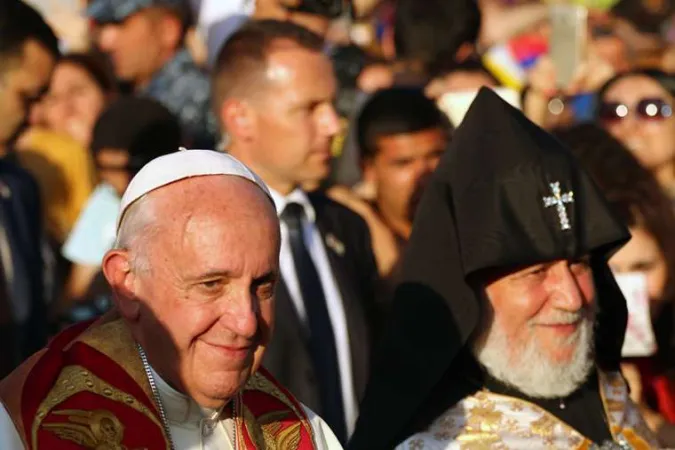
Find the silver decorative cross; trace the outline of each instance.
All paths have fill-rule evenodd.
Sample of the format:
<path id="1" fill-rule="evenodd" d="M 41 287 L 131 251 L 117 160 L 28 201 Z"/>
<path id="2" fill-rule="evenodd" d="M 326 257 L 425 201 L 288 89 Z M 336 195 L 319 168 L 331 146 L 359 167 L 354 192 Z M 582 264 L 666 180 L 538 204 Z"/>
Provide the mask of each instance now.
<path id="1" fill-rule="evenodd" d="M 551 196 L 543 197 L 544 205 L 547 208 L 555 205 L 559 218 L 562 231 L 572 229 L 569 220 L 565 204 L 574 203 L 574 192 L 570 191 L 566 193 L 561 193 L 560 184 L 559 182 L 553 182 L 549 184 L 553 195 Z"/>

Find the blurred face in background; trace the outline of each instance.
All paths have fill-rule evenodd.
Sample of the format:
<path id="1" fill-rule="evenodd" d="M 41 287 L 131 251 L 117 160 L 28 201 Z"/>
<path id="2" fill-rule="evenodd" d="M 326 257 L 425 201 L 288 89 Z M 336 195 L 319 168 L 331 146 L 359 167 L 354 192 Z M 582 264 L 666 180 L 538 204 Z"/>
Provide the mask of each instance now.
<path id="1" fill-rule="evenodd" d="M 407 238 L 409 234 L 415 209 L 424 185 L 430 174 L 434 171 L 447 144 L 447 135 L 441 128 L 433 128 L 412 133 L 391 135 L 377 139 L 377 152 L 373 158 L 364 163 L 364 177 L 366 181 L 374 185 L 377 193 L 376 198 L 377 208 L 390 225 L 396 226 L 397 232 Z"/>
<path id="2" fill-rule="evenodd" d="M 591 13 L 588 19 L 589 53 L 611 65 L 616 73 L 620 73 L 630 70 L 632 64 L 629 55 L 628 45 L 624 38 L 626 33 L 621 34 L 621 21 L 611 14 L 597 14 Z"/>
<path id="3" fill-rule="evenodd" d="M 112 186 L 120 197 L 121 197 L 128 186 L 133 175 L 129 169 L 130 157 L 126 149 L 112 148 L 102 148 L 95 152 L 95 162 L 99 177 L 104 182 Z"/>
<path id="4" fill-rule="evenodd" d="M 122 80 L 132 82 L 137 87 L 141 87 L 147 84 L 158 70 L 162 68 L 175 52 L 181 37 L 182 25 L 175 16 L 159 8 L 148 8 L 130 15 L 123 22 L 102 24 L 99 30 L 98 39 L 99 48 L 111 56 L 116 75 Z"/>
<path id="5" fill-rule="evenodd" d="M 631 151 L 643 166 L 658 175 L 661 169 L 671 171 L 675 156 L 675 118 L 672 111 L 673 97 L 656 81 L 642 74 L 623 78 L 609 87 L 601 101 L 600 118 L 602 125 Z"/>
<path id="6" fill-rule="evenodd" d="M 596 36 L 591 45 L 594 52 L 597 56 L 612 66 L 613 69 L 618 73 L 630 70 L 631 66 L 628 56 L 628 50 L 625 42 L 615 35 L 608 35 Z"/>
<path id="7" fill-rule="evenodd" d="M 54 71 L 48 93 L 43 104 L 43 112 L 46 123 L 52 130 L 70 135 L 83 145 L 88 147 L 93 127 L 107 100 L 106 95 L 95 81 L 84 68 L 72 63 L 65 62 L 58 65 Z"/>
<path id="8" fill-rule="evenodd" d="M 31 106 L 40 96 L 46 87 L 55 62 L 54 58 L 40 43 L 30 40 L 25 43 L 22 55 L 14 61 L 2 61 L 0 64 L 7 67 L 0 67 L 0 145 L 6 144 L 15 134 L 27 118 Z"/>
<path id="9" fill-rule="evenodd" d="M 643 227 L 632 227 L 630 231 L 632 236 L 631 240 L 618 251 L 609 261 L 612 271 L 617 274 L 640 273 L 646 277 L 647 287 L 652 311 L 658 310 L 664 300 L 664 291 L 667 280 L 667 264 L 663 253 L 653 235 Z"/>

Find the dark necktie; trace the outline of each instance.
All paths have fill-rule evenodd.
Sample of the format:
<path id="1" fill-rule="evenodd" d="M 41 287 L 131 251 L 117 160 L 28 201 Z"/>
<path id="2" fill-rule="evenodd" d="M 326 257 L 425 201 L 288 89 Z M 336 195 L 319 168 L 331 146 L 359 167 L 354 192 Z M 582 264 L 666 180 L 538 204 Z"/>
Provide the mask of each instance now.
<path id="1" fill-rule="evenodd" d="M 303 238 L 302 224 L 305 217 L 304 209 L 299 203 L 289 203 L 282 213 L 281 218 L 288 228 L 289 240 L 295 267 L 306 312 L 310 335 L 308 344 L 311 358 L 318 378 L 321 403 L 321 415 L 341 442 L 345 443 L 347 438 L 337 353 L 334 335 L 326 303 L 324 291 L 317 271 Z"/>

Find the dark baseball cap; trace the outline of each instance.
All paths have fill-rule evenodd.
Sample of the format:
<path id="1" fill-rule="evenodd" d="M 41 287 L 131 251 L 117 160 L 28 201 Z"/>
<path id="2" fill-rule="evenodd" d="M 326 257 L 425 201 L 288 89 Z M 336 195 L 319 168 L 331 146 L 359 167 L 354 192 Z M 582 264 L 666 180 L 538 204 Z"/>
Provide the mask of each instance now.
<path id="1" fill-rule="evenodd" d="M 188 8 L 183 0 L 92 0 L 87 8 L 86 15 L 91 19 L 100 23 L 121 22 L 134 13 L 143 9 L 155 6 L 163 6 L 176 8 L 180 11 L 186 11 L 187 15 Z"/>

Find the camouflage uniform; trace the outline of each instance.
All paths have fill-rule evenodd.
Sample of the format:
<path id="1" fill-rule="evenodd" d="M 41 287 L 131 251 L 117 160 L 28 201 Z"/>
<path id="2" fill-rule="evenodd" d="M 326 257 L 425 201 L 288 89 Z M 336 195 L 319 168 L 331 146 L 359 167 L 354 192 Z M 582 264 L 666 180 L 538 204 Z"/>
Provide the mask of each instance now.
<path id="1" fill-rule="evenodd" d="M 210 108 L 210 84 L 206 75 L 197 67 L 188 51 L 183 49 L 155 75 L 151 81 L 141 92 L 161 102 L 178 117 L 190 146 L 201 148 L 214 148 L 217 131 L 217 124 Z"/>
<path id="2" fill-rule="evenodd" d="M 126 19 L 130 15 L 142 9 L 154 6 L 163 6 L 185 8 L 186 13 L 190 11 L 186 7 L 185 0 L 91 0 L 87 9 L 86 15 L 90 18 L 100 23 L 120 22 Z"/>
<path id="3" fill-rule="evenodd" d="M 185 135 L 186 145 L 204 148 L 214 148 L 217 136 L 217 122 L 210 109 L 210 84 L 207 76 L 195 63 L 187 49 L 182 48 L 155 75 L 149 84 L 137 93 L 150 96 L 163 104 L 178 117 Z M 87 9 L 88 17 L 100 23 L 122 22 L 130 15 L 144 8 L 155 6 L 185 6 L 184 0 L 93 0 Z"/>

